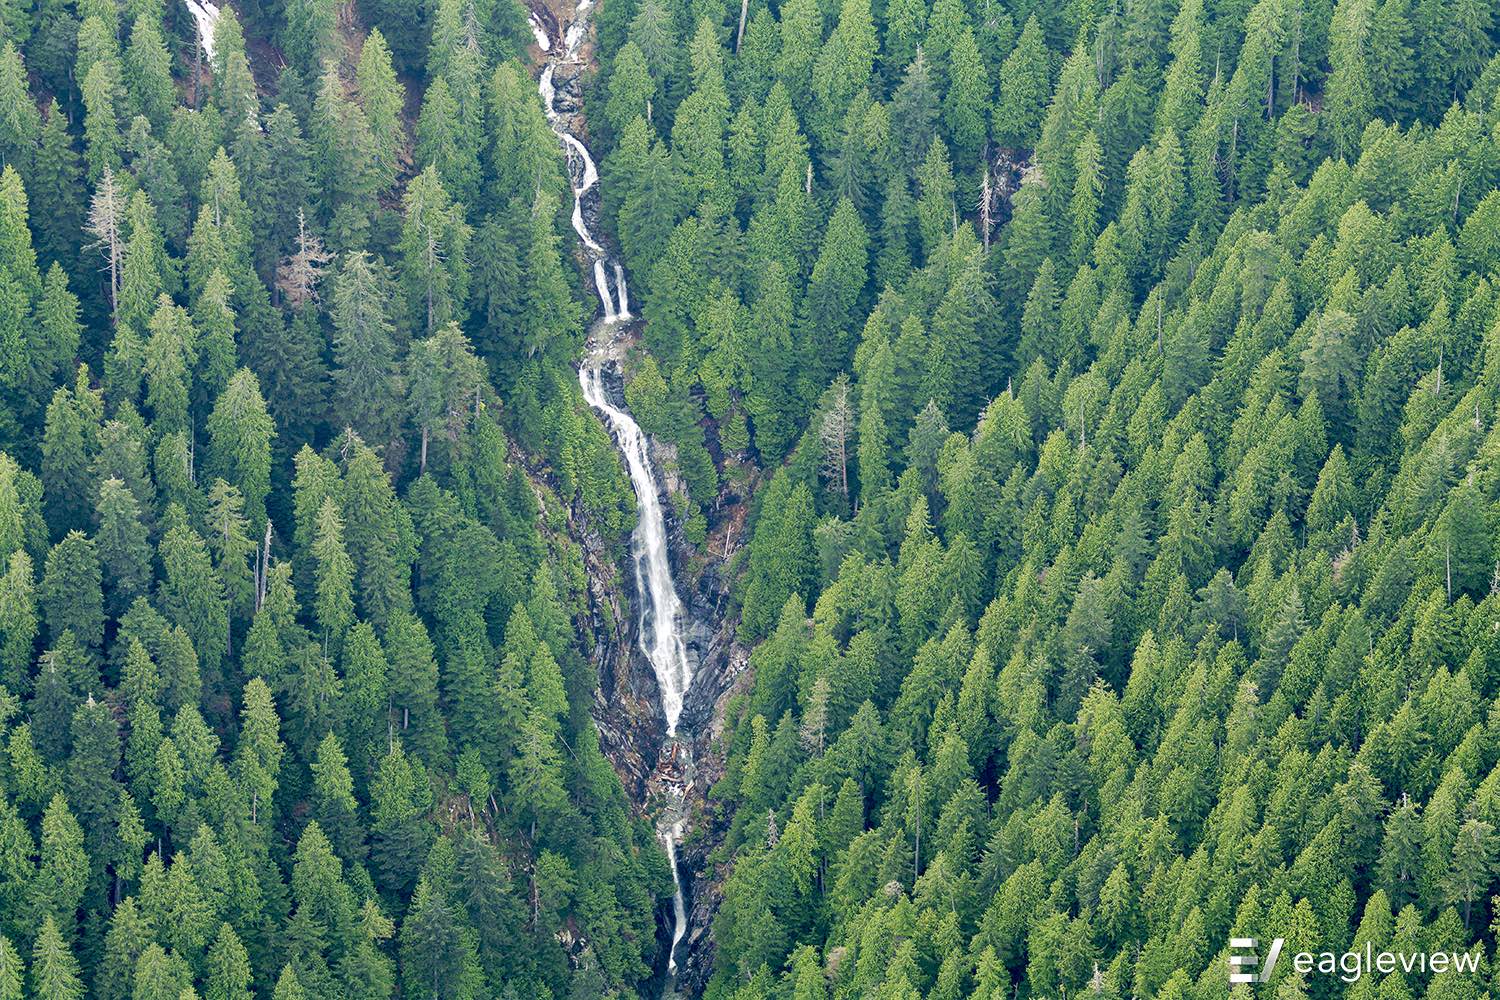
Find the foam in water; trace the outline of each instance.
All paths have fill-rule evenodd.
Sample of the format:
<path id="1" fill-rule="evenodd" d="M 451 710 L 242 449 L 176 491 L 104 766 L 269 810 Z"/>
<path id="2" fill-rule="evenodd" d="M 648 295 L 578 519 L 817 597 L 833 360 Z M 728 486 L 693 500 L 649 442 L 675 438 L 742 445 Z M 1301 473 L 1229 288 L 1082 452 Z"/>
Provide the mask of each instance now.
<path id="1" fill-rule="evenodd" d="M 574 201 L 571 218 L 572 227 L 587 248 L 602 257 L 604 250 L 593 238 L 587 227 L 582 213 L 584 196 L 598 181 L 597 169 L 588 151 L 578 139 L 564 131 L 560 136 L 566 148 L 572 156 L 577 158 L 582 179 L 573 187 Z M 606 313 L 611 311 L 606 303 Z"/>
<path id="2" fill-rule="evenodd" d="M 667 971 L 669 976 L 675 975 L 677 968 L 675 955 L 677 946 L 685 935 L 687 923 L 685 901 L 678 872 L 676 852 L 676 843 L 682 836 L 683 821 L 679 820 L 672 825 L 669 834 L 663 837 L 674 881 L 674 932 L 669 950 Z"/>
<path id="3" fill-rule="evenodd" d="M 557 118 L 554 106 L 555 92 L 553 81 L 555 67 L 549 63 L 544 69 L 539 80 L 538 87 L 545 113 L 549 120 Z"/>
<path id="4" fill-rule="evenodd" d="M 561 138 L 566 147 L 578 156 L 583 166 L 583 178 L 581 182 L 575 189 L 575 193 L 580 195 L 591 189 L 598 180 L 597 168 L 587 148 L 575 137 L 567 133 L 562 133 Z"/>

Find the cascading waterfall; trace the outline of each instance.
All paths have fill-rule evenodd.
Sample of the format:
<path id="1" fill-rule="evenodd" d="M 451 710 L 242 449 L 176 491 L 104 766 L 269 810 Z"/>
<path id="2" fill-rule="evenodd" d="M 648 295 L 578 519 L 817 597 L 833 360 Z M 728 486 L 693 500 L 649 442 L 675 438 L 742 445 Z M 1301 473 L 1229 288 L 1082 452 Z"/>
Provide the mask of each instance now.
<path id="1" fill-rule="evenodd" d="M 614 267 L 619 303 L 619 310 L 617 318 L 622 321 L 628 320 L 632 318 L 629 308 L 629 302 L 625 274 L 622 266 L 619 262 L 615 262 Z"/>
<path id="2" fill-rule="evenodd" d="M 213 45 L 215 29 L 220 15 L 220 7 L 205 0 L 185 0 L 185 3 L 197 26 L 201 46 L 211 62 L 214 54 Z"/>
<path id="3" fill-rule="evenodd" d="M 693 673 L 681 629 L 683 608 L 675 588 L 668 557 L 666 525 L 660 499 L 660 490 L 650 461 L 647 437 L 629 413 L 611 403 L 604 385 L 601 365 L 585 363 L 580 369 L 580 382 L 586 401 L 603 415 L 626 461 L 627 470 L 637 497 L 638 521 L 632 536 L 632 552 L 639 605 L 639 643 L 658 681 L 668 740 L 661 753 L 690 774 L 687 744 L 677 739 L 677 728 Z M 667 996 L 675 994 L 676 950 L 687 929 L 686 905 L 677 862 L 676 847 L 682 836 L 687 779 L 680 779 L 669 786 L 670 801 L 658 828 L 668 856 L 674 881 L 674 925 L 667 966 Z"/>
<path id="4" fill-rule="evenodd" d="M 694 670 L 683 635 L 684 609 L 672 576 L 662 490 L 650 459 L 648 438 L 626 409 L 611 402 L 603 378 L 604 358 L 594 356 L 580 365 L 579 380 L 585 400 L 603 416 L 622 454 L 637 499 L 638 521 L 632 535 L 632 557 L 639 608 L 639 645 L 657 680 L 667 734 L 657 771 L 665 773 L 668 802 L 656 826 L 669 860 L 674 881 L 673 926 L 663 997 L 676 997 L 677 948 L 687 932 L 688 918 L 677 855 L 686 817 L 686 792 L 692 781 L 691 746 L 676 735 Z M 585 196 L 596 191 L 600 177 L 588 148 L 573 131 L 579 123 L 575 115 L 557 111 L 556 67 L 578 61 L 578 50 L 588 32 L 587 12 L 595 0 L 579 0 L 574 20 L 563 29 L 562 46 L 555 46 L 540 18 L 533 14 L 530 21 L 540 49 L 548 58 L 537 84 L 547 116 L 564 149 L 574 200 L 571 222 L 587 257 L 601 306 L 601 322 L 605 327 L 632 319 L 624 268 L 590 233 L 584 213 Z"/>
<path id="5" fill-rule="evenodd" d="M 601 367 L 587 364 L 580 369 L 580 381 L 586 401 L 603 414 L 626 461 L 628 473 L 637 496 L 638 522 L 632 537 L 632 551 L 637 589 L 640 596 L 640 647 L 650 663 L 659 685 L 668 739 L 674 738 L 693 674 L 680 627 L 684 610 L 675 588 L 668 557 L 666 525 L 659 490 L 651 463 L 646 435 L 627 412 L 611 403 L 605 391 Z"/>

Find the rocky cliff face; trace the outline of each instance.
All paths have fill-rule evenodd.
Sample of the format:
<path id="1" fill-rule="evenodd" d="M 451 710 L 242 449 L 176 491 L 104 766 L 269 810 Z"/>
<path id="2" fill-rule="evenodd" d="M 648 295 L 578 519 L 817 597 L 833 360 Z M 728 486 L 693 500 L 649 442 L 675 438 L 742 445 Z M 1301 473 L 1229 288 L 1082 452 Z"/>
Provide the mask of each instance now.
<path id="1" fill-rule="evenodd" d="M 689 929 L 679 950 L 679 989 L 687 996 L 700 996 L 713 966 L 711 923 L 720 899 L 721 873 L 710 868 L 708 856 L 722 834 L 705 808 L 708 790 L 722 775 L 723 759 L 716 745 L 722 735 L 724 705 L 743 682 L 748 653 L 734 639 L 736 623 L 728 617 L 734 557 L 743 538 L 745 505 L 739 493 L 727 488 L 710 514 L 710 533 L 701 548 L 688 541 L 676 517 L 669 520 L 670 562 L 686 615 L 683 629 L 695 671 L 679 725 L 679 735 L 691 738 L 694 765 L 689 796 L 692 806 L 679 859 L 689 910 Z M 599 678 L 594 714 L 604 753 L 612 762 L 635 808 L 649 816 L 671 771 L 671 762 L 661 760 L 666 733 L 658 687 L 649 662 L 640 652 L 636 584 L 627 546 L 602 538 L 578 511 L 570 513 L 570 529 L 582 546 L 587 571 L 593 655 Z M 668 495 L 686 489 L 680 480 L 666 472 L 676 466 L 671 447 L 653 440 L 651 457 Z M 615 399 L 624 397 L 619 375 L 610 369 L 606 388 Z M 670 939 L 670 915 L 664 914 L 658 929 L 664 947 Z M 661 497 L 664 508 L 672 511 L 670 496 Z"/>
<path id="2" fill-rule="evenodd" d="M 701 996 L 712 971 L 715 943 L 711 933 L 712 920 L 722 899 L 722 883 L 727 873 L 710 864 L 709 857 L 725 832 L 716 815 L 707 808 L 708 790 L 722 777 L 724 761 L 721 747 L 727 701 L 747 684 L 748 651 L 735 640 L 738 619 L 728 614 L 736 553 L 743 539 L 747 508 L 744 497 L 725 487 L 710 517 L 710 531 L 702 548 L 696 549 L 687 542 L 678 523 L 673 525 L 673 563 L 681 592 L 694 618 L 693 641 L 702 649 L 700 669 L 689 692 L 683 716 L 684 729 L 693 734 L 696 766 L 691 794 L 696 809 L 678 857 L 688 885 L 689 926 L 679 956 L 679 987 L 687 997 Z"/>

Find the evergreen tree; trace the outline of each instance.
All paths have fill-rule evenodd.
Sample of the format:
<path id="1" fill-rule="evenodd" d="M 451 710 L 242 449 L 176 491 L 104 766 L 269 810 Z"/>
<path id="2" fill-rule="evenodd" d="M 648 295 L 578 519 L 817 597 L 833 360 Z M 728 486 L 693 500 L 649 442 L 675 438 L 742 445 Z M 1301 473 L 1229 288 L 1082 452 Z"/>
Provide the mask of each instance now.
<path id="1" fill-rule="evenodd" d="M 79 977 L 78 962 L 51 915 L 43 918 L 32 953 L 31 983 L 34 995 L 45 1000 L 76 1000 L 86 995 Z"/>
<path id="2" fill-rule="evenodd" d="M 388 318 L 389 280 L 382 265 L 364 252 L 345 255 L 335 283 L 332 300 L 333 352 L 337 367 L 332 375 L 336 394 L 336 413 L 340 421 L 373 442 L 391 439 L 396 416 L 391 403 L 396 381 L 394 331 Z"/>
<path id="3" fill-rule="evenodd" d="M 469 273 L 467 249 L 472 230 L 464 220 L 462 206 L 452 205 L 434 167 L 430 166 L 409 184 L 404 199 L 405 219 L 400 246 L 402 265 L 414 329 L 423 330 L 429 335 L 461 311 L 467 296 Z"/>
<path id="4" fill-rule="evenodd" d="M 265 501 L 270 489 L 271 443 L 276 432 L 254 373 L 241 368 L 230 380 L 219 397 L 207 422 L 209 438 L 208 473 L 223 478 L 238 488 L 245 500 L 245 516 L 256 533 L 265 520 Z"/>
<path id="5" fill-rule="evenodd" d="M 1047 99 L 1050 75 L 1048 61 L 1040 24 L 1034 15 L 1028 18 L 1015 47 L 1005 60 L 1000 73 L 998 101 L 995 106 L 993 126 L 995 138 L 1001 145 L 1016 148 L 1030 148 L 1037 140 Z"/>

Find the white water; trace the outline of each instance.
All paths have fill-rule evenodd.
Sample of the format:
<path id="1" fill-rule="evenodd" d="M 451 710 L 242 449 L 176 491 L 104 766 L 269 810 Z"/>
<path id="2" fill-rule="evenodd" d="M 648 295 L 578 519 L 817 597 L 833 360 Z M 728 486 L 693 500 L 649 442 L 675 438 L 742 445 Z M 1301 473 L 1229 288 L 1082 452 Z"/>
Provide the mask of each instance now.
<path id="1" fill-rule="evenodd" d="M 214 56 L 213 45 L 214 34 L 220 14 L 220 8 L 206 0 L 184 0 L 187 7 L 196 22 L 200 43 L 210 62 L 212 62 Z"/>
<path id="2" fill-rule="evenodd" d="M 668 553 L 665 514 L 661 502 L 662 491 L 649 457 L 649 439 L 627 411 L 611 403 L 602 378 L 602 358 L 585 362 L 578 371 L 584 399 L 604 417 L 623 456 L 637 501 L 638 520 L 632 535 L 632 556 L 639 607 L 639 646 L 650 664 L 660 692 L 667 737 L 661 753 L 667 769 L 670 804 L 656 828 L 666 850 L 674 881 L 673 926 L 663 997 L 675 997 L 676 952 L 689 927 L 685 896 L 678 866 L 677 847 L 683 836 L 686 792 L 691 780 L 691 746 L 677 738 L 677 729 L 693 674 L 682 632 L 684 609 L 674 584 Z M 574 62 L 588 30 L 587 12 L 596 0 L 579 0 L 573 22 L 564 28 L 563 52 L 557 52 L 535 15 L 531 23 L 540 48 L 549 58 L 537 84 L 546 115 L 564 148 L 573 195 L 572 225 L 590 262 L 605 326 L 631 319 L 625 270 L 593 237 L 584 218 L 584 196 L 599 184 L 598 168 L 584 142 L 572 132 L 577 123 L 572 115 L 558 112 L 554 70 L 559 63 Z M 608 280 L 612 271 L 615 286 L 613 294 Z"/>
<path id="3" fill-rule="evenodd" d="M 611 299 L 604 268 L 604 263 L 602 259 L 596 258 L 593 263 L 593 273 L 604 312 L 603 320 L 606 324 L 616 322 L 618 317 Z"/>
<path id="4" fill-rule="evenodd" d="M 685 934 L 687 921 L 685 909 L 685 901 L 679 879 L 675 845 L 682 835 L 682 821 L 679 820 L 672 825 L 669 836 L 664 837 L 666 849 L 674 880 L 675 892 L 673 903 L 674 909 L 674 931 L 669 953 L 667 970 L 669 978 L 675 976 L 677 965 L 675 957 L 677 947 Z"/>
<path id="5" fill-rule="evenodd" d="M 557 117 L 554 107 L 555 91 L 553 80 L 555 67 L 549 63 L 544 69 L 539 79 L 538 87 L 546 115 L 549 121 L 555 121 Z"/>
<path id="6" fill-rule="evenodd" d="M 580 369 L 580 381 L 586 401 L 603 414 L 626 461 L 627 469 L 637 498 L 638 522 L 632 536 L 632 553 L 640 605 L 640 647 L 650 663 L 659 685 L 669 740 L 675 736 L 692 672 L 680 630 L 683 608 L 675 588 L 668 557 L 666 525 L 658 485 L 649 459 L 647 438 L 628 412 L 614 406 L 605 392 L 600 367 L 586 365 Z"/>
<path id="7" fill-rule="evenodd" d="M 628 294 L 625 276 L 623 268 L 619 262 L 615 262 L 614 267 L 618 297 L 618 319 L 624 321 L 632 318 L 629 308 Z"/>
<path id="8" fill-rule="evenodd" d="M 529 23 L 539 49 L 544 53 L 550 52 L 551 45 L 551 41 L 545 29 L 535 15 L 531 14 L 529 17 Z"/>
<path id="9" fill-rule="evenodd" d="M 613 405 L 607 396 L 598 364 L 584 364 L 579 371 L 580 384 L 587 403 L 603 414 L 624 457 L 637 500 L 638 520 L 632 535 L 632 552 L 639 605 L 639 643 L 658 681 L 668 739 L 661 752 L 676 762 L 678 724 L 693 674 L 681 632 L 682 605 L 675 588 L 668 557 L 666 527 L 660 500 L 660 491 L 649 457 L 647 437 L 627 411 Z M 663 997 L 675 996 L 676 949 L 686 933 L 688 921 L 676 850 L 683 833 L 685 786 L 683 782 L 670 789 L 673 800 L 668 807 L 668 818 L 658 824 L 658 833 L 664 844 L 674 881 L 673 934 L 668 956 L 667 983 Z M 606 298 L 606 321 L 610 314 Z M 691 752 L 683 743 L 683 753 Z"/>

